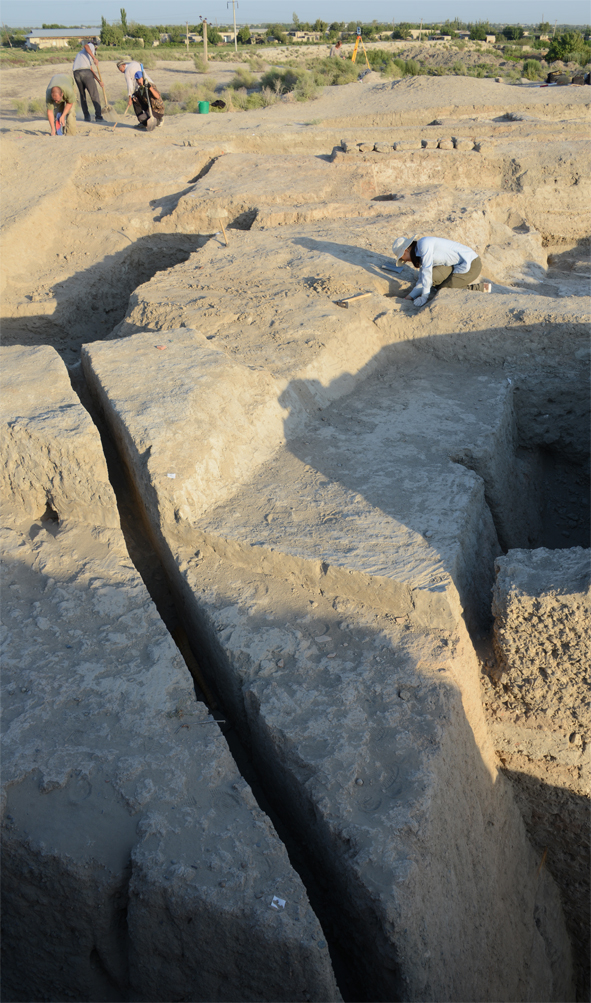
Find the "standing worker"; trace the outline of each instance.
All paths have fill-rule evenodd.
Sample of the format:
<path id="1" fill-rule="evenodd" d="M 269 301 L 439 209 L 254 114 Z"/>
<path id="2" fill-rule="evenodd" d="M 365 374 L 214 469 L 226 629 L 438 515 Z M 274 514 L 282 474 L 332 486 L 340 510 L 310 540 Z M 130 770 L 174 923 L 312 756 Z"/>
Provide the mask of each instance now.
<path id="1" fill-rule="evenodd" d="M 96 122 L 104 122 L 101 107 L 101 101 L 97 85 L 97 77 L 92 68 L 93 62 L 98 70 L 98 62 L 95 55 L 95 45 L 90 42 L 85 42 L 76 57 L 73 64 L 73 73 L 80 97 L 81 108 L 86 122 L 91 121 L 86 98 L 86 90 L 94 106 Z"/>
<path id="2" fill-rule="evenodd" d="M 55 136 L 60 134 L 72 136 L 77 133 L 75 112 L 76 92 L 74 81 L 68 74 L 56 74 L 51 79 L 46 91 L 46 98 L 47 116 L 51 130 L 51 135 Z"/>
<path id="3" fill-rule="evenodd" d="M 405 298 L 413 300 L 416 307 L 423 306 L 427 301 L 433 285 L 437 293 L 441 288 L 467 288 L 471 290 L 491 293 L 491 282 L 475 283 L 482 270 L 482 263 L 477 253 L 465 245 L 440 237 L 429 236 L 420 238 L 398 238 L 393 244 L 393 252 L 397 262 L 407 262 L 420 269 L 418 281 L 412 290 Z"/>

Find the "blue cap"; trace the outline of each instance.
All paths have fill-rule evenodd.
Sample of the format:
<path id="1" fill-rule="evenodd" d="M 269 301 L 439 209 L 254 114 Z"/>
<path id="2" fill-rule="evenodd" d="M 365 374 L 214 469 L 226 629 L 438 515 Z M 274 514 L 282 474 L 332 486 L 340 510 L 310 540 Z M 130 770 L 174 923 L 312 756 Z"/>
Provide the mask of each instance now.
<path id="1" fill-rule="evenodd" d="M 144 74 L 140 71 L 137 71 L 134 76 L 135 79 L 137 80 L 142 79 L 143 75 Z"/>

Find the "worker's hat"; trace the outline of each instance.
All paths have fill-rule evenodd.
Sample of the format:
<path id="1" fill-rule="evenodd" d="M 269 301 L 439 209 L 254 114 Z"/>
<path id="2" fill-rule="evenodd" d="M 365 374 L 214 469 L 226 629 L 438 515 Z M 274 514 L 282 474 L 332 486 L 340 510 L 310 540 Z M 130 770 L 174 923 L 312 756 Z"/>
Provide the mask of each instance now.
<path id="1" fill-rule="evenodd" d="M 412 236 L 408 238 L 402 237 L 397 238 L 393 243 L 392 248 L 393 254 L 397 262 L 398 262 L 404 252 L 416 238 L 416 236 Z"/>

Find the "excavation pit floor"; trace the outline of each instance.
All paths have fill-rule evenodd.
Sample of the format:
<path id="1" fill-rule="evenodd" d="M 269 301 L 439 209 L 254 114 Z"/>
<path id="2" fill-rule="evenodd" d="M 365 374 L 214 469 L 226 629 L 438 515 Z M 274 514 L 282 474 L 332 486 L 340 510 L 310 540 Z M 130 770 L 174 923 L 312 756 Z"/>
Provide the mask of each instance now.
<path id="1" fill-rule="evenodd" d="M 565 1000 L 585 998 L 585 889 L 569 885 L 563 865 L 585 813 L 585 760 L 591 735 L 586 707 L 561 706 L 562 719 L 531 718 L 508 669 L 503 678 L 487 644 L 496 558 L 530 552 L 585 557 L 588 463 L 589 188 L 587 87 L 543 89 L 452 77 L 364 81 L 327 90 L 313 105 L 282 102 L 258 112 L 169 117 L 155 134 L 79 123 L 78 137 L 47 143 L 46 123 L 16 118 L 9 102 L 44 90 L 49 68 L 2 70 L 5 200 L 3 317 L 7 459 L 4 549 L 11 576 L 4 769 L 5 915 L 10 928 L 3 998 L 163 999 L 232 1000 L 298 999 Z M 442 291 L 419 312 L 404 298 L 417 273 L 387 273 L 393 238 L 436 232 L 476 247 L 494 292 Z M 159 64 L 151 74 L 161 87 L 198 78 L 188 64 Z M 78 932 L 69 931 L 61 886 L 84 903 Z M 556 826 L 539 827 L 558 802 L 571 811 L 567 843 Z M 237 761 L 249 762 L 259 805 L 232 758 L 223 729 L 233 730 Z M 104 62 L 107 91 L 117 96 L 122 76 Z M 119 505 L 117 513 L 96 425 L 100 428 Z M 41 964 L 28 968 L 26 951 L 42 943 Z M 370 294 L 347 310 L 338 301 L 358 292 Z M 453 138 L 457 148 L 435 149 L 433 141 Z M 26 889 L 28 920 L 15 889 Z M 585 644 L 572 623 L 572 647 Z"/>

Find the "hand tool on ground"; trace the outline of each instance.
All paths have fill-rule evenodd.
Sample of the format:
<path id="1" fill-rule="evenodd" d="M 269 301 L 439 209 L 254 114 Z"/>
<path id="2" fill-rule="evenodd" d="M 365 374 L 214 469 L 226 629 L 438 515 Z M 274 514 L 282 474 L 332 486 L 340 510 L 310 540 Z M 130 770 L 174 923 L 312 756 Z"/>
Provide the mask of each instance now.
<path id="1" fill-rule="evenodd" d="M 350 305 L 352 305 L 361 300 L 371 296 L 373 294 L 370 292 L 366 292 L 362 293 L 359 293 L 352 296 L 337 301 L 337 305 L 338 305 L 344 308 L 349 308 Z"/>
<path id="2" fill-rule="evenodd" d="M 127 113 L 128 109 L 127 105 L 123 114 L 123 117 L 125 117 Z M 112 131 L 114 131 L 117 126 L 118 122 L 117 120 L 113 126 Z"/>

